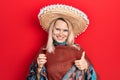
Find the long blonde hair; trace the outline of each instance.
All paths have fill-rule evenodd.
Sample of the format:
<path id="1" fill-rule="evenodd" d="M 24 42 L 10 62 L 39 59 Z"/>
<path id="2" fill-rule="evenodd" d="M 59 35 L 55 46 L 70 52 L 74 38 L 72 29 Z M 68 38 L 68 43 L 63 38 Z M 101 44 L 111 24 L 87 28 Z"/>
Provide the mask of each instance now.
<path id="1" fill-rule="evenodd" d="M 57 20 L 61 20 L 65 22 L 67 24 L 69 33 L 68 37 L 66 41 L 68 46 L 72 46 L 78 49 L 80 49 L 75 45 L 74 44 L 74 36 L 72 28 L 72 24 L 66 19 L 60 18 L 56 18 L 58 19 L 53 20 L 50 25 L 49 28 L 48 35 L 48 39 L 47 43 L 46 48 L 49 53 L 53 53 L 55 49 L 53 42 L 53 39 L 52 34 L 54 26 Z"/>

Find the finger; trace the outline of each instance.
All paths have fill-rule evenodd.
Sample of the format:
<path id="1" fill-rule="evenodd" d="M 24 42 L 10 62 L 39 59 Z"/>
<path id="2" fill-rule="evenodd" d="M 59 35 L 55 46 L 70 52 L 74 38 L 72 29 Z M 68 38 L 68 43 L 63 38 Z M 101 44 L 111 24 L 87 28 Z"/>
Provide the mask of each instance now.
<path id="1" fill-rule="evenodd" d="M 40 65 L 44 65 L 47 61 L 38 61 L 39 66 Z"/>
<path id="2" fill-rule="evenodd" d="M 81 70 L 83 70 L 83 67 L 79 65 L 77 65 L 75 66 Z"/>
<path id="3" fill-rule="evenodd" d="M 79 64 L 75 62 L 75 65 L 77 65 Z"/>
<path id="4" fill-rule="evenodd" d="M 84 67 L 82 65 L 80 66 L 77 65 L 76 68 L 77 66 L 80 70 L 84 70 Z"/>
<path id="5" fill-rule="evenodd" d="M 80 66 L 76 65 L 76 67 L 80 69 Z"/>
<path id="6" fill-rule="evenodd" d="M 48 60 L 43 59 L 41 60 L 38 61 L 40 62 L 46 62 Z"/>
<path id="7" fill-rule="evenodd" d="M 81 59 L 84 59 L 85 57 L 85 51 L 83 51 Z"/>
<path id="8" fill-rule="evenodd" d="M 80 66 L 82 65 L 76 62 L 75 65 Z"/>
<path id="9" fill-rule="evenodd" d="M 75 64 L 76 63 L 82 64 L 82 60 L 75 60 Z"/>
<path id="10" fill-rule="evenodd" d="M 76 63 L 77 63 L 80 61 L 78 60 L 73 61 Z"/>
<path id="11" fill-rule="evenodd" d="M 42 62 L 47 60 L 42 58 L 37 58 L 37 62 Z"/>
<path id="12" fill-rule="evenodd" d="M 41 57 L 46 57 L 46 55 L 44 54 L 39 54 L 38 57 L 43 56 Z"/>
<path id="13" fill-rule="evenodd" d="M 38 55 L 46 55 L 42 53 L 41 53 Z"/>
<path id="14" fill-rule="evenodd" d="M 40 57 L 37 58 L 39 59 L 48 59 L 45 57 L 40 56 Z"/>
<path id="15" fill-rule="evenodd" d="M 47 55 L 43 54 L 39 54 L 39 56 L 41 56 L 45 57 Z"/>
<path id="16" fill-rule="evenodd" d="M 82 61 L 80 60 L 75 60 L 74 62 L 80 63 Z"/>
<path id="17" fill-rule="evenodd" d="M 42 61 L 44 62 L 39 62 L 39 64 L 43 64 L 42 65 L 46 63 L 48 61 Z"/>
<path id="18" fill-rule="evenodd" d="M 82 67 L 80 67 L 80 70 L 84 70 L 84 68 Z"/>
<path id="19" fill-rule="evenodd" d="M 46 58 L 45 54 L 41 54 L 37 57 L 42 58 Z"/>

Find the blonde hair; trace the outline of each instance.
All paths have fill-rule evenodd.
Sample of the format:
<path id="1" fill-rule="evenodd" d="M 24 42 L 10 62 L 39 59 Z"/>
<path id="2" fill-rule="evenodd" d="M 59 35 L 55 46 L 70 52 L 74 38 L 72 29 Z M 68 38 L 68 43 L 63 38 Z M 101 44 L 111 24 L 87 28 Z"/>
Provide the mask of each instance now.
<path id="1" fill-rule="evenodd" d="M 68 37 L 66 41 L 68 46 L 72 46 L 78 49 L 80 48 L 74 44 L 74 36 L 72 28 L 72 24 L 66 19 L 60 18 L 56 18 L 58 19 L 53 20 L 50 25 L 49 28 L 48 35 L 48 39 L 47 43 L 46 48 L 49 53 L 54 53 L 55 47 L 54 47 L 52 34 L 54 26 L 57 20 L 61 20 L 65 22 L 67 24 L 68 28 L 68 33 L 69 33 Z"/>

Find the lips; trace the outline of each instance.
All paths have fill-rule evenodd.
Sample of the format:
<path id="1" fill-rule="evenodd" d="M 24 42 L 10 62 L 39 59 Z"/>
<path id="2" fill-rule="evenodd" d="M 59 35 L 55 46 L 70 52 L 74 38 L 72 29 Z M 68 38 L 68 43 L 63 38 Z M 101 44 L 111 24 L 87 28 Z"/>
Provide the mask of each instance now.
<path id="1" fill-rule="evenodd" d="M 64 38 L 65 37 L 57 36 L 58 41 L 59 40 L 63 40 Z"/>
<path id="2" fill-rule="evenodd" d="M 66 35 L 62 34 L 63 35 L 57 34 L 53 34 L 53 39 L 57 41 L 58 42 L 62 42 L 66 41 L 67 37 Z"/>

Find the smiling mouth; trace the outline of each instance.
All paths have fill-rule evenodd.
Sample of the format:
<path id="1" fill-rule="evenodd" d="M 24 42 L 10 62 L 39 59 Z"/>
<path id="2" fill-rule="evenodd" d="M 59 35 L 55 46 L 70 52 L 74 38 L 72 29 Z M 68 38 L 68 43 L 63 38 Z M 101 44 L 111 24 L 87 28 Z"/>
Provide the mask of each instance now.
<path id="1" fill-rule="evenodd" d="M 65 38 L 64 37 L 58 36 L 57 35 L 57 39 L 61 40 Z"/>

